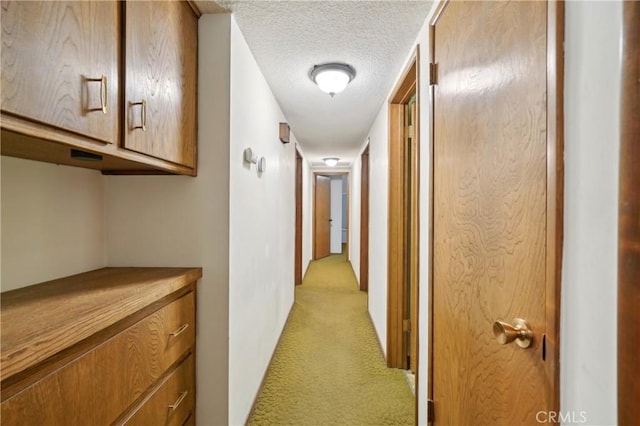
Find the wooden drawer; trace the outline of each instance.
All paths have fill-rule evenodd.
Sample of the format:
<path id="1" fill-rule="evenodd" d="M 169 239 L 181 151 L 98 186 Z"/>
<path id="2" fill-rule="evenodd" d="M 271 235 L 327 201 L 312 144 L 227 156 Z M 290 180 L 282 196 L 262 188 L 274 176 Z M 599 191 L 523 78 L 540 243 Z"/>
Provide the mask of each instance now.
<path id="1" fill-rule="evenodd" d="M 74 361 L 39 381 L 2 403 L 1 412 L 3 425 L 93 425 L 110 424 L 137 399 L 155 384 L 160 377 L 192 347 L 195 340 L 195 325 L 194 292 L 190 293 L 158 310 Z"/>
<path id="2" fill-rule="evenodd" d="M 124 424 L 131 426 L 137 425 L 144 426 L 149 425 L 182 426 L 188 423 L 189 418 L 194 418 L 195 396 L 195 373 L 194 358 L 192 354 L 177 368 L 128 420 Z"/>
<path id="3" fill-rule="evenodd" d="M 195 418 L 195 413 L 192 413 L 190 417 L 186 419 L 185 424 L 184 422 L 183 426 L 194 426 L 196 425 Z"/>

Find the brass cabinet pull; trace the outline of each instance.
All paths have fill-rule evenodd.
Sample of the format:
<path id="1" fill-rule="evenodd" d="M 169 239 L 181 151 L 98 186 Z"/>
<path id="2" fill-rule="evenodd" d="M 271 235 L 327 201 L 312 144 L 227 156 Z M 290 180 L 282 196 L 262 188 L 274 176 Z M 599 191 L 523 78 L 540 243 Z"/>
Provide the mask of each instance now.
<path id="1" fill-rule="evenodd" d="M 186 390 L 182 392 L 177 399 L 173 404 L 169 405 L 169 407 L 171 410 L 175 410 L 182 402 L 184 400 L 188 393 L 188 390 Z"/>
<path id="2" fill-rule="evenodd" d="M 131 106 L 141 105 L 141 126 L 134 126 L 133 129 L 142 129 L 142 131 L 146 131 L 147 112 L 146 107 L 147 104 L 145 100 L 140 101 L 142 102 L 136 102 L 130 103 L 130 107 Z"/>
<path id="3" fill-rule="evenodd" d="M 520 318 L 513 319 L 513 325 L 499 320 L 495 321 L 493 325 L 493 333 L 499 343 L 504 345 L 512 342 L 515 340 L 517 345 L 522 348 L 528 348 L 532 343 L 534 335 L 527 321 Z"/>
<path id="4" fill-rule="evenodd" d="M 101 79 L 101 88 L 100 95 L 102 110 L 104 114 L 107 114 L 107 102 L 108 96 L 107 77 L 103 75 Z"/>
<path id="5" fill-rule="evenodd" d="M 176 337 L 182 333 L 188 328 L 189 324 L 188 323 L 184 323 L 186 324 L 181 325 L 178 329 L 173 332 L 169 334 L 169 336 L 174 337 Z"/>
<path id="6" fill-rule="evenodd" d="M 93 109 L 96 110 L 102 110 L 103 114 L 107 114 L 108 110 L 108 89 L 107 78 L 104 74 L 101 78 L 87 78 L 87 81 L 91 81 L 100 82 L 100 95 L 101 109 Z"/>

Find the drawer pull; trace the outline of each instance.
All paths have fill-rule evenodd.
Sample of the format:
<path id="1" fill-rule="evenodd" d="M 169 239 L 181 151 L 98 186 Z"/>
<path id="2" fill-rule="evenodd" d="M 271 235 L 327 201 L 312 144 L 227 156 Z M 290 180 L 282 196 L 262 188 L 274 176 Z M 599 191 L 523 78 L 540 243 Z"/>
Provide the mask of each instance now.
<path id="1" fill-rule="evenodd" d="M 186 323 L 182 325 L 179 328 L 173 332 L 172 332 L 168 335 L 171 337 L 177 337 L 187 329 L 189 325 L 190 324 Z"/>
<path id="2" fill-rule="evenodd" d="M 187 395 L 188 394 L 188 390 L 185 390 L 180 394 L 178 398 L 173 404 L 169 405 L 169 407 L 171 410 L 175 410 L 180 405 Z"/>
<path id="3" fill-rule="evenodd" d="M 139 102 L 130 102 L 129 105 L 131 106 L 135 106 L 140 105 L 141 107 L 141 125 L 132 127 L 132 129 L 141 129 L 143 132 L 146 131 L 147 113 L 147 104 L 146 100 L 143 100 Z"/>
<path id="4" fill-rule="evenodd" d="M 108 113 L 107 109 L 108 107 L 107 102 L 108 96 L 107 77 L 102 74 L 101 78 L 87 78 L 86 81 L 96 82 L 100 82 L 100 94 L 101 108 L 95 109 L 91 111 L 102 111 L 104 115 Z"/>

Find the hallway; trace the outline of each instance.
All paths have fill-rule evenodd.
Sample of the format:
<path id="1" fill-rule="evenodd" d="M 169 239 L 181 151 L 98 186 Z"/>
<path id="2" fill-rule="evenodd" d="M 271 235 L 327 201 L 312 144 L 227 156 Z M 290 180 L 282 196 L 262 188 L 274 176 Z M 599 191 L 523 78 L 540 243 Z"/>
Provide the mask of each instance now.
<path id="1" fill-rule="evenodd" d="M 353 424 L 400 425 L 414 425 L 413 397 L 402 371 L 386 367 L 367 309 L 367 294 L 359 291 L 350 265 L 343 253 L 311 262 L 303 283 L 295 288 L 295 302 L 287 324 L 284 330 L 249 422 L 253 425 Z"/>

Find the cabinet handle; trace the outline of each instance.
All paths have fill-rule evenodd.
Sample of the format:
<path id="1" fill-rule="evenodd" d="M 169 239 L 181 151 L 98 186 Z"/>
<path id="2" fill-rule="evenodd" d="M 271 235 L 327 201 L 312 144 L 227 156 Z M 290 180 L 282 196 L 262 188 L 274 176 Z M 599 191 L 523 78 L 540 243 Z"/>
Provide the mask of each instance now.
<path id="1" fill-rule="evenodd" d="M 87 82 L 88 81 L 100 82 L 100 96 L 101 108 L 97 109 L 93 109 L 94 111 L 101 110 L 103 114 L 107 114 L 108 110 L 108 89 L 107 78 L 104 74 L 101 78 L 87 78 Z"/>
<path id="2" fill-rule="evenodd" d="M 182 392 L 174 403 L 168 406 L 172 410 L 178 409 L 177 408 L 183 401 L 187 395 L 188 394 L 188 390 L 186 390 Z"/>
<path id="3" fill-rule="evenodd" d="M 168 335 L 171 337 L 177 337 L 187 329 L 189 325 L 190 324 L 186 323 L 182 325 L 179 328 L 173 332 L 172 332 Z"/>
<path id="4" fill-rule="evenodd" d="M 146 109 L 146 102 L 147 101 L 143 100 L 139 102 L 130 103 L 130 107 L 131 106 L 141 105 L 141 126 L 134 126 L 133 129 L 142 129 L 142 131 L 146 131 L 147 112 Z"/>

